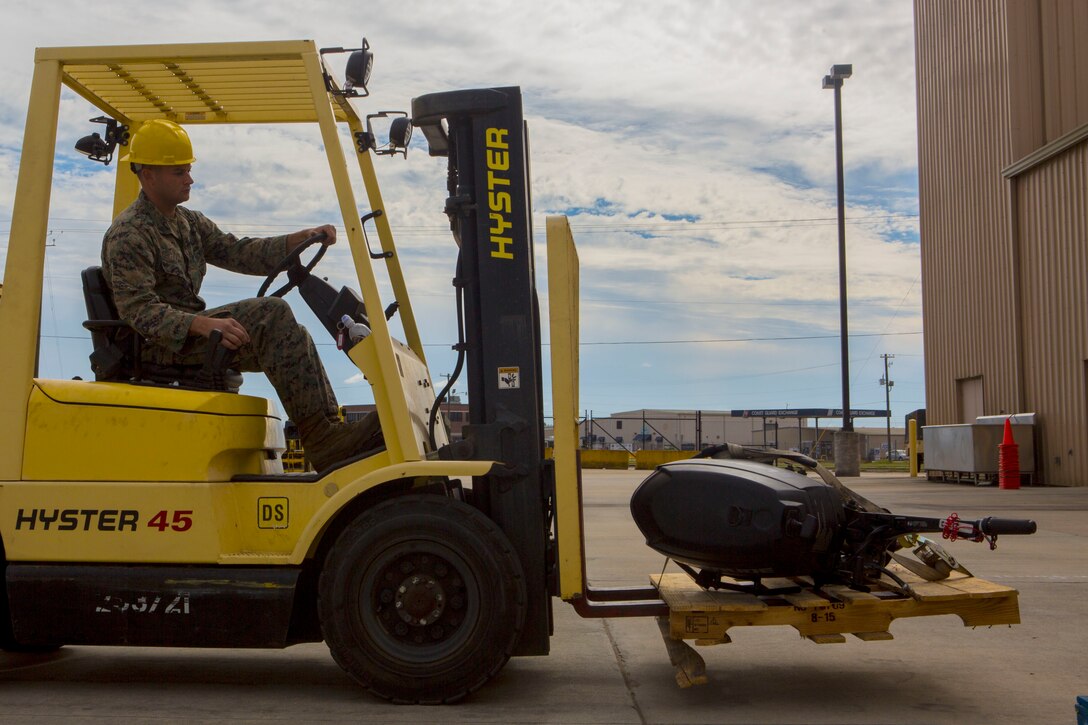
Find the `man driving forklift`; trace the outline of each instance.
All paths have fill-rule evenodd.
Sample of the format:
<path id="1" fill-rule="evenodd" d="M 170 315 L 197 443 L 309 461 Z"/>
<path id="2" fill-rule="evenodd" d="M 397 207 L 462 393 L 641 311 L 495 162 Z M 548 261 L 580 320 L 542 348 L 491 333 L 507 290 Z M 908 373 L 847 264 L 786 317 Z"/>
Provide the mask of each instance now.
<path id="1" fill-rule="evenodd" d="M 290 419 L 296 422 L 307 457 L 319 473 L 383 443 L 376 413 L 354 422 L 339 421 L 337 401 L 310 334 L 296 320 L 288 303 L 277 297 L 256 297 L 209 309 L 199 293 L 208 263 L 237 273 L 268 275 L 292 250 L 315 235 L 324 234 L 326 246 L 335 243 L 336 231 L 330 224 L 269 238 L 239 238 L 223 232 L 202 213 L 180 206 L 190 195 L 194 157 L 190 137 L 179 124 L 162 119 L 145 122 L 132 136 L 128 160 L 142 187 L 138 198 L 116 218 L 104 236 L 101 265 L 120 317 L 148 342 L 142 348 L 144 361 L 158 365 L 199 365 L 205 358 L 213 331 L 221 333 L 223 346 L 236 353 L 232 367 L 241 371 L 263 371 L 276 390 Z"/>

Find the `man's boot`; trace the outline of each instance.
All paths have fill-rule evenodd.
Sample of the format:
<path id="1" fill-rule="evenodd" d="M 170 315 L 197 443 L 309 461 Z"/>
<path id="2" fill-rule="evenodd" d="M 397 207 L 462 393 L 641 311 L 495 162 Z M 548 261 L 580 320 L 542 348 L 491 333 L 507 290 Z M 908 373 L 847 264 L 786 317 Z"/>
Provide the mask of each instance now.
<path id="1" fill-rule="evenodd" d="M 299 423 L 298 427 L 306 458 L 318 472 L 322 472 L 341 462 L 378 447 L 383 444 L 377 413 L 369 413 L 361 419 L 348 423 L 337 421 L 331 421 L 322 414 L 310 417 Z"/>

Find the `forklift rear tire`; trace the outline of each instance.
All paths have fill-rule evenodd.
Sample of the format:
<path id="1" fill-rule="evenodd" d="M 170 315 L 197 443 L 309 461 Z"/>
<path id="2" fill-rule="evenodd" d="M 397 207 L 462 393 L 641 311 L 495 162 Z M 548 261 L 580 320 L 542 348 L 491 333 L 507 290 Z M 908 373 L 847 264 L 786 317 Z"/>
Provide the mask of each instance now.
<path id="1" fill-rule="evenodd" d="M 463 502 L 435 495 L 395 497 L 363 513 L 341 533 L 326 559 L 319 586 L 319 611 L 323 635 L 335 660 L 352 677 L 376 695 L 400 703 L 433 704 L 455 702 L 482 686 L 503 667 L 517 644 L 525 619 L 527 594 L 520 563 L 507 537 L 490 519 Z"/>

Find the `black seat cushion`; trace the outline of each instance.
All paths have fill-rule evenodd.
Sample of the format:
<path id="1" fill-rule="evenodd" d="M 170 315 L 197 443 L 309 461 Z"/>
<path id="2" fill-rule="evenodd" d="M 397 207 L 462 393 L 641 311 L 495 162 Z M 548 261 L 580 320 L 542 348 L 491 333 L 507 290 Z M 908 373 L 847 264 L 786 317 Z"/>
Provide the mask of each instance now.
<path id="1" fill-rule="evenodd" d="M 206 390 L 237 392 L 242 382 L 241 374 L 228 368 L 235 353 L 218 344 L 218 338 L 214 339 L 203 365 L 181 365 L 167 366 L 153 365 L 142 361 L 142 337 L 126 323 L 119 318 L 111 291 L 100 266 L 92 266 L 82 271 L 81 275 L 88 318 L 82 325 L 91 332 L 94 349 L 90 356 L 91 366 L 97 380 L 161 385 Z"/>

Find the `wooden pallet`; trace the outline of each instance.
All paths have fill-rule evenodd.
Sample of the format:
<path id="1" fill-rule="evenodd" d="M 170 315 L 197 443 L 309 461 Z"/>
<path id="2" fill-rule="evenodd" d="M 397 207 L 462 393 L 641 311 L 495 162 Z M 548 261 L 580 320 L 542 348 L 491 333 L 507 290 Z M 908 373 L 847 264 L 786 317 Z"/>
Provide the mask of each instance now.
<path id="1" fill-rule="evenodd" d="M 807 578 L 763 580 L 764 587 L 782 592 L 759 596 L 742 592 L 702 589 L 687 574 L 675 573 L 649 577 L 671 611 L 666 623 L 664 616 L 659 621 L 672 662 L 677 668 L 677 682 L 683 687 L 706 682 L 705 667 L 700 656 L 683 641 L 692 639 L 697 646 L 730 643 L 729 629 L 740 626 L 792 626 L 805 639 L 818 643 L 844 643 L 848 634 L 864 641 L 891 640 L 890 623 L 897 618 L 954 614 L 967 626 L 1019 624 L 1018 590 L 957 572 L 939 582 L 927 582 L 894 562 L 888 567 L 908 584 L 905 591 L 889 579 L 871 592 L 861 592 L 842 585 L 827 585 L 818 588 Z"/>

